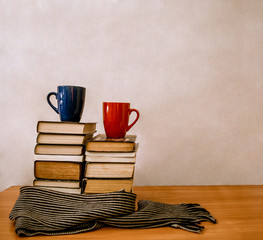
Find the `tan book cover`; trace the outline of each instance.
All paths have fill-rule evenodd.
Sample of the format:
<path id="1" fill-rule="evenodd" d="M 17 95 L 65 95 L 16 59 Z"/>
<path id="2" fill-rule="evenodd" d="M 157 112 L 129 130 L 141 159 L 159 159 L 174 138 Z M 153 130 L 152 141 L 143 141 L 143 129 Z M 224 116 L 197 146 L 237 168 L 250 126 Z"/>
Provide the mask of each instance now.
<path id="1" fill-rule="evenodd" d="M 61 134 L 43 133 L 39 133 L 37 137 L 36 142 L 39 144 L 60 144 L 79 145 L 84 145 L 86 142 L 88 140 L 92 138 L 93 138 L 93 133 L 87 134 L 86 135 L 80 134 Z"/>
<path id="2" fill-rule="evenodd" d="M 42 179 L 34 179 L 33 184 L 33 186 L 51 187 L 64 188 L 80 188 L 80 184 L 81 185 L 79 180 L 60 180 Z"/>
<path id="3" fill-rule="evenodd" d="M 58 161 L 79 162 L 83 162 L 85 159 L 84 155 L 63 155 L 55 154 L 57 155 L 51 154 L 34 154 L 33 158 L 34 160 L 47 161 Z"/>
<path id="4" fill-rule="evenodd" d="M 135 164 L 131 163 L 87 163 L 84 175 L 84 177 L 91 178 L 132 178 L 134 173 Z"/>
<path id="5" fill-rule="evenodd" d="M 51 133 L 70 134 L 85 134 L 94 133 L 96 130 L 96 124 L 95 122 L 87 123 L 67 122 L 44 121 L 39 121 L 37 125 L 37 132 L 42 133 Z"/>
<path id="6" fill-rule="evenodd" d="M 83 175 L 83 164 L 78 162 L 65 162 L 39 161 L 35 161 L 34 164 L 34 170 L 35 178 L 43 179 L 62 180 L 81 180 L 81 179 Z"/>
<path id="7" fill-rule="evenodd" d="M 84 185 L 83 183 L 84 189 L 83 187 L 84 191 L 83 192 L 87 194 L 90 193 L 105 193 L 110 192 L 119 191 L 123 190 L 127 192 L 131 192 L 132 190 L 133 183 L 133 179 L 84 179 Z"/>
<path id="8" fill-rule="evenodd" d="M 101 152 L 130 152 L 134 151 L 135 147 L 136 135 L 128 135 L 124 138 L 117 139 L 107 138 L 105 134 L 99 134 L 93 138 L 86 143 L 86 150 L 88 151 Z"/>
<path id="9" fill-rule="evenodd" d="M 135 163 L 136 159 L 136 156 L 138 149 L 139 144 L 137 143 L 136 142 L 134 151 L 130 152 L 95 152 L 85 151 L 85 160 L 88 162 L 103 162 L 107 163 L 111 162 L 122 163 Z"/>
<path id="10" fill-rule="evenodd" d="M 62 155 L 80 155 L 84 153 L 84 146 L 82 145 L 72 145 L 48 144 L 38 144 L 35 146 L 34 153 L 37 154 L 44 154 L 49 155 L 47 154 Z"/>

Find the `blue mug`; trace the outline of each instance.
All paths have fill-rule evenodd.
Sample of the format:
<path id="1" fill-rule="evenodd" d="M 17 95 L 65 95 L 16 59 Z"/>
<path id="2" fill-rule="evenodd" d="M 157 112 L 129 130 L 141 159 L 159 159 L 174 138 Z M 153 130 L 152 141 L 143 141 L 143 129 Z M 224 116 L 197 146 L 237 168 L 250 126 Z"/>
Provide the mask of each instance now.
<path id="1" fill-rule="evenodd" d="M 83 111 L 85 100 L 85 93 L 86 89 L 84 87 L 74 86 L 58 86 L 57 88 L 57 92 L 50 92 L 47 96 L 47 101 L 49 105 L 53 108 L 56 113 L 60 115 L 60 120 L 63 121 L 79 122 L 81 118 Z M 50 98 L 54 94 L 57 100 L 57 108 L 51 103 Z"/>

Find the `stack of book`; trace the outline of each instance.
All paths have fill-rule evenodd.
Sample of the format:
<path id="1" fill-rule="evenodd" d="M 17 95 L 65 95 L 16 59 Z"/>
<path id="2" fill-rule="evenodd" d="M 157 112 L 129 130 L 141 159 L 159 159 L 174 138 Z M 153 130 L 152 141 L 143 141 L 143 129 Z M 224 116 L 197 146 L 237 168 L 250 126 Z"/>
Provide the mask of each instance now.
<path id="1" fill-rule="evenodd" d="M 36 145 L 34 151 L 34 178 L 33 185 L 47 188 L 51 188 L 60 191 L 76 193 L 81 193 L 81 186 L 83 178 L 85 154 L 85 145 L 87 140 L 91 139 L 96 131 L 96 123 L 83 123 L 63 122 L 39 121 L 37 125 L 37 131 L 38 133 L 36 141 Z"/>
<path id="2" fill-rule="evenodd" d="M 127 192 L 132 192 L 133 183 L 135 166 L 136 155 L 138 148 L 138 143 L 136 143 L 136 135 L 126 135 L 126 137 L 121 139 L 108 139 L 104 134 L 100 134 L 89 140 L 86 144 L 85 159 L 85 167 L 83 179 L 83 194 L 96 193 L 103 193 L 124 190 Z"/>

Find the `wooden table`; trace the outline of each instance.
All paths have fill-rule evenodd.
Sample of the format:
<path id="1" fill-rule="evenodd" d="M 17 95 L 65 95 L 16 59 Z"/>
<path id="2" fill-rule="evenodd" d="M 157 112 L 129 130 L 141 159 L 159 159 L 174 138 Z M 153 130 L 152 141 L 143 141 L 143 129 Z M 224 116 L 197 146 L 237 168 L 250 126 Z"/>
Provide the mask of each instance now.
<path id="1" fill-rule="evenodd" d="M 51 237 L 43 236 L 29 237 L 18 237 L 15 233 L 14 223 L 9 220 L 8 216 L 19 194 L 19 186 L 14 186 L 7 189 L 0 193 L 0 240 L 21 239 L 67 239 L 97 240 L 101 239 L 128 240 L 148 239 L 151 240 L 160 239 L 164 240 L 168 239 L 179 240 L 206 239 L 211 240 L 215 239 L 228 240 L 246 240 L 253 239 L 263 240 L 263 185 L 261 186 L 154 186 L 134 187 L 134 191 L 137 195 L 137 200 L 144 199 L 174 204 L 185 202 L 186 203 L 199 203 L 204 207 L 218 220 L 218 224 L 207 223 L 203 223 L 205 230 L 200 234 L 193 233 L 178 229 L 168 227 L 149 229 L 123 229 L 108 227 L 104 227 L 95 231 L 77 234 Z"/>

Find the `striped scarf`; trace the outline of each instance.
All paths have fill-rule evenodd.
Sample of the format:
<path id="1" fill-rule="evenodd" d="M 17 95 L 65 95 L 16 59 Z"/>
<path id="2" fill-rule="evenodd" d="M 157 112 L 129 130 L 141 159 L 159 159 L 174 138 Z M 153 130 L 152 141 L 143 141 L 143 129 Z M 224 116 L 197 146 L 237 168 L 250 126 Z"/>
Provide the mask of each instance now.
<path id="1" fill-rule="evenodd" d="M 168 204 L 144 200 L 138 201 L 138 208 L 135 212 L 135 207 L 136 195 L 132 193 L 128 193 L 123 191 L 100 194 L 89 194 L 89 195 L 65 193 L 38 187 L 23 186 L 20 190 L 20 194 L 9 216 L 10 220 L 15 220 L 15 225 L 16 233 L 20 236 L 51 235 L 61 235 L 72 234 L 94 230 L 102 227 L 105 225 L 122 228 L 148 228 L 170 226 L 170 227 L 179 228 L 198 233 L 202 231 L 204 227 L 199 224 L 203 221 L 217 222 L 210 213 L 198 204 Z"/>

